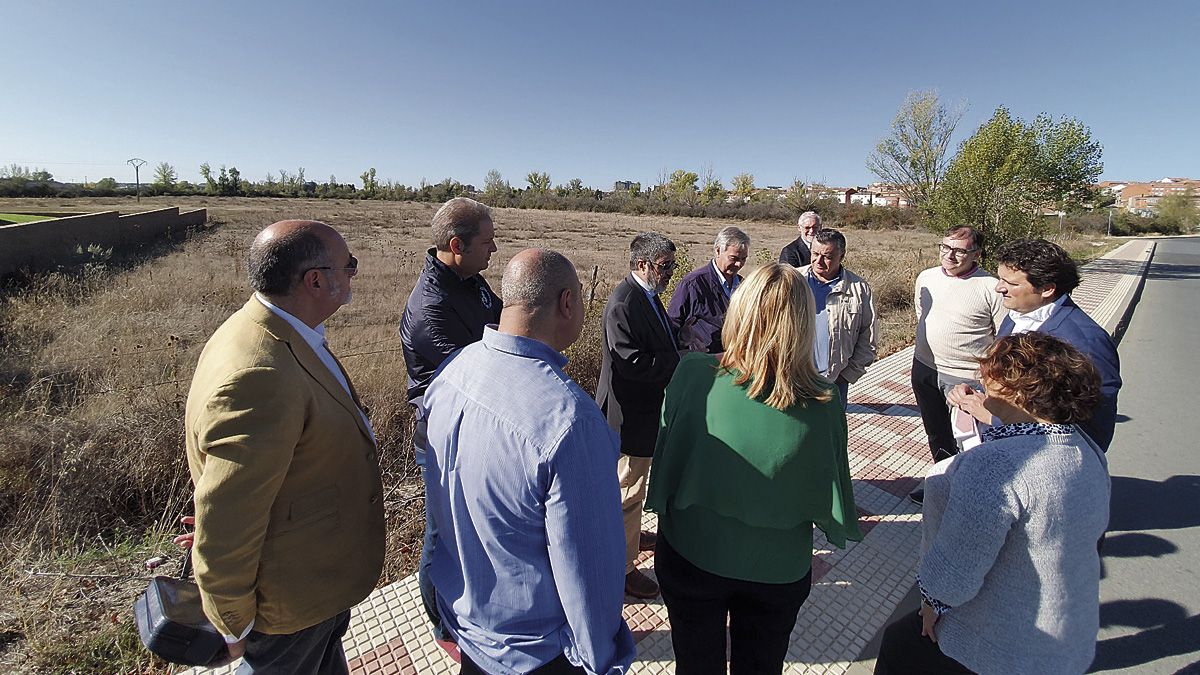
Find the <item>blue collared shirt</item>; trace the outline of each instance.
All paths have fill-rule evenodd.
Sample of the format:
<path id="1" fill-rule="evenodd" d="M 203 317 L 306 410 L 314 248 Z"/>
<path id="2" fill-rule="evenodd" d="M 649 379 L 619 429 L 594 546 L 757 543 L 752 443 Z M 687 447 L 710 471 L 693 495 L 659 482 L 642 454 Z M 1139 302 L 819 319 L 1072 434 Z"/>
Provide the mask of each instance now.
<path id="1" fill-rule="evenodd" d="M 841 281 L 842 275 L 841 270 L 835 278 L 827 282 L 818 279 L 810 268 L 807 275 L 807 280 L 814 297 L 815 307 L 814 364 L 818 372 L 824 374 L 828 373 L 830 362 L 830 342 L 831 338 L 827 308 L 827 298 L 834 286 Z"/>
<path id="2" fill-rule="evenodd" d="M 625 543 L 616 470 L 620 442 L 593 400 L 562 371 L 567 358 L 538 340 L 500 333 L 489 325 L 481 340 L 449 357 L 430 384 L 422 402 L 428 421 L 425 476 L 427 505 L 434 534 L 431 574 L 443 620 L 463 651 L 486 672 L 507 675 L 528 672 L 562 655 L 593 674 L 625 673 L 636 654 L 631 633 L 622 616 L 625 563 Z"/>

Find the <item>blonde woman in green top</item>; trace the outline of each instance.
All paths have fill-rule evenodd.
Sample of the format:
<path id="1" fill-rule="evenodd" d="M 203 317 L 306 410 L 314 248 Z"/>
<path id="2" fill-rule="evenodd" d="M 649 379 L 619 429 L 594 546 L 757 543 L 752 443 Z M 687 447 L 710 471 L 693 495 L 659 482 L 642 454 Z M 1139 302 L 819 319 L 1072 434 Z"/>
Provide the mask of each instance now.
<path id="1" fill-rule="evenodd" d="M 727 352 L 716 356 L 692 353 L 682 359 L 666 392 L 646 506 L 660 517 L 655 567 L 670 620 L 678 673 L 725 673 L 727 620 L 731 673 L 780 673 L 798 611 L 810 590 L 813 525 L 821 527 L 830 542 L 843 548 L 847 539 L 860 540 L 848 464 L 846 417 L 835 386 L 816 372 L 813 362 L 814 302 L 806 281 L 795 268 L 773 262 L 752 273 L 733 294 L 721 333 Z"/>

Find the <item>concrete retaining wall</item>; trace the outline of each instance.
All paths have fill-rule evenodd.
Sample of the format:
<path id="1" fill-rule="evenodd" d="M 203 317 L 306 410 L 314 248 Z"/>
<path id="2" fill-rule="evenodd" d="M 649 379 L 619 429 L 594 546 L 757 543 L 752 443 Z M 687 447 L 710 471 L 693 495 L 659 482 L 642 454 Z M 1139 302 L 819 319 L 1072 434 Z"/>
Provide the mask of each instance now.
<path id="1" fill-rule="evenodd" d="M 74 266 L 93 259 L 86 249 L 92 245 L 121 254 L 136 252 L 148 245 L 167 239 L 181 239 L 188 228 L 202 226 L 206 221 L 206 209 L 201 209 L 180 213 L 177 206 L 123 216 L 113 211 L 67 217 L 53 220 L 0 226 L 0 279 L 19 271 L 40 271 Z"/>

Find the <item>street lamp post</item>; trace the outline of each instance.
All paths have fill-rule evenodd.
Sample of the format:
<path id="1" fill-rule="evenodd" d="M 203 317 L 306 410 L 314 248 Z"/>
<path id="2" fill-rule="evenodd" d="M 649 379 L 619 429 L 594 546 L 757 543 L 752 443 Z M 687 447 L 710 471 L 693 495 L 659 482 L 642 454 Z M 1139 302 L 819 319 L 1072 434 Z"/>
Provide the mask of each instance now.
<path id="1" fill-rule="evenodd" d="M 140 167 L 148 162 L 139 158 L 133 158 L 126 161 L 135 168 L 135 178 L 137 194 L 137 202 L 140 203 Z"/>

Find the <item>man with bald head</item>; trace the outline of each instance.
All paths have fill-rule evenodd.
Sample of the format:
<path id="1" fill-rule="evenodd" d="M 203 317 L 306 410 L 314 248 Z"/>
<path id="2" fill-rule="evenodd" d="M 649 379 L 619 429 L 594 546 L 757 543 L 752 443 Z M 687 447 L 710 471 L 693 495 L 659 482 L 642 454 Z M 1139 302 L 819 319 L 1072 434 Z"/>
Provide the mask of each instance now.
<path id="1" fill-rule="evenodd" d="M 512 257 L 502 280 L 503 311 L 498 326 L 485 327 L 482 339 L 449 357 L 431 381 L 422 402 L 427 421 L 425 480 L 427 505 L 433 534 L 431 575 L 442 620 L 461 651 L 463 673 L 615 673 L 627 670 L 635 654 L 632 635 L 622 616 L 625 546 L 616 466 L 620 443 L 592 398 L 562 371 L 567 359 L 560 353 L 576 341 L 582 328 L 585 309 L 582 287 L 573 265 L 559 252 L 530 248 Z"/>
<path id="2" fill-rule="evenodd" d="M 340 641 L 348 626 L 349 610 L 372 591 L 383 568 L 384 534 L 381 480 L 373 431 L 351 381 L 324 341 L 324 321 L 350 300 L 358 263 L 341 236 L 330 226 L 317 221 L 289 220 L 270 225 L 255 238 L 248 253 L 249 281 L 255 292 L 244 306 L 227 319 L 206 344 L 195 371 L 186 406 L 185 437 L 189 468 L 195 487 L 196 530 L 192 552 L 204 613 L 226 639 L 231 657 L 244 656 L 238 673 L 346 673 L 348 664 Z"/>

